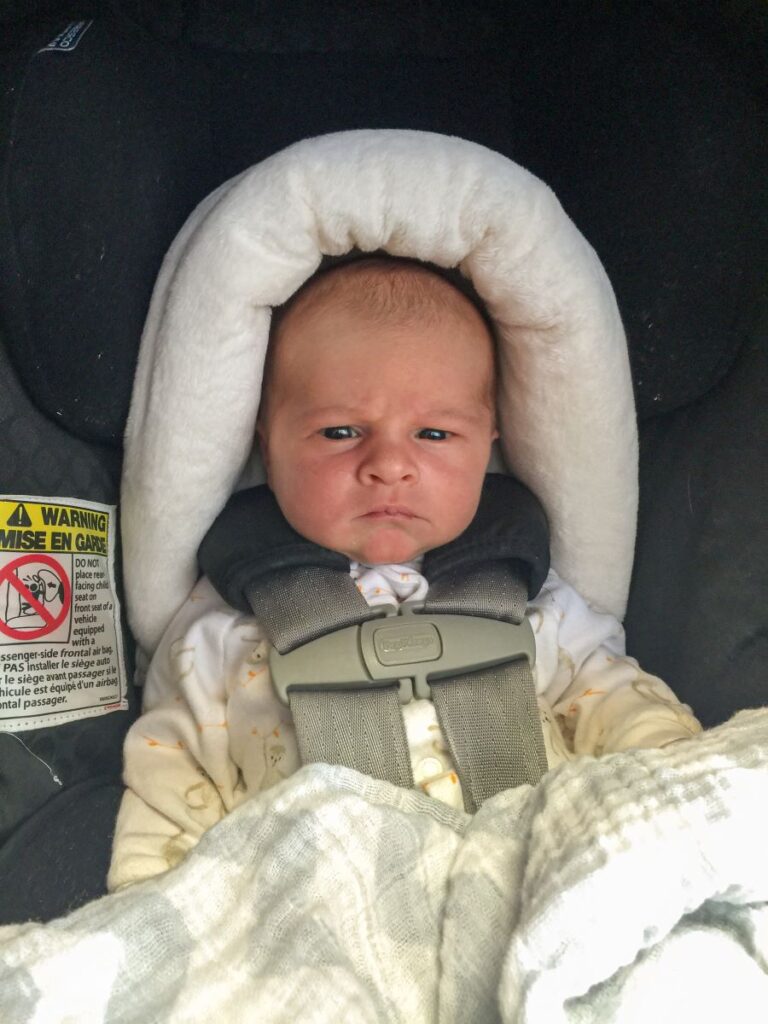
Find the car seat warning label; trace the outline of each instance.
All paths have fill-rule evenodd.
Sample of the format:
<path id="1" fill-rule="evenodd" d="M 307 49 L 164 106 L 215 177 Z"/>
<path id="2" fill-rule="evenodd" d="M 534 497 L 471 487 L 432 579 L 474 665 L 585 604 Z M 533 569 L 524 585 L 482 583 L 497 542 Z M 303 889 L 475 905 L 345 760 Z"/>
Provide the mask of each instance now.
<path id="1" fill-rule="evenodd" d="M 19 730 L 49 726 L 127 708 L 126 683 L 119 605 L 114 583 L 115 507 L 77 499 L 12 496 L 0 498 L 0 730 Z"/>

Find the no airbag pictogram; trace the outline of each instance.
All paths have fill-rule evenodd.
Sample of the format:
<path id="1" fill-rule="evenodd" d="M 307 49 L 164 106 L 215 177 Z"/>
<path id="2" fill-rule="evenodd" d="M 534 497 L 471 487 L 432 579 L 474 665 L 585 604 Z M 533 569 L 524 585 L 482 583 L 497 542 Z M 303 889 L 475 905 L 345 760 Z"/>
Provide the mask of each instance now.
<path id="1" fill-rule="evenodd" d="M 67 635 L 72 604 L 71 582 L 68 574 L 58 560 L 45 554 L 37 553 L 19 557 L 0 567 L 0 633 L 18 642 L 27 642 L 50 636 L 66 624 Z"/>

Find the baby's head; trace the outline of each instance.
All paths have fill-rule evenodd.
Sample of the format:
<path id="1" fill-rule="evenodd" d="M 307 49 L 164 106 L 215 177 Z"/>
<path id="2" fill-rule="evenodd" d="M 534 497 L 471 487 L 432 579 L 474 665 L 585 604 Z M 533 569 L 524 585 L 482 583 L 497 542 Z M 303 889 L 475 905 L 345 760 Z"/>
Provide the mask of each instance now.
<path id="1" fill-rule="evenodd" d="M 257 429 L 268 482 L 289 524 L 308 539 L 367 564 L 408 561 L 459 536 L 474 518 L 496 430 L 494 352 L 488 325 L 471 301 L 441 276 L 416 262 L 375 257 L 336 267 L 315 276 L 293 296 L 273 325 Z"/>

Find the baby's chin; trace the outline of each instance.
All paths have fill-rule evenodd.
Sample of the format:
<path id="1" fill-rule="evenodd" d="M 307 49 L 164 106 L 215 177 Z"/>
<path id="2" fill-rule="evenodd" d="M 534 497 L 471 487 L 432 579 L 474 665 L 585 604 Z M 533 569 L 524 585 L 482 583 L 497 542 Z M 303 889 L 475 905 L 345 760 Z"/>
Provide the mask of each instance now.
<path id="1" fill-rule="evenodd" d="M 383 528 L 354 545 L 350 550 L 345 552 L 350 559 L 369 565 L 392 564 L 400 564 L 414 560 L 426 551 L 429 546 L 409 536 L 402 531 L 396 528 L 389 529 Z"/>

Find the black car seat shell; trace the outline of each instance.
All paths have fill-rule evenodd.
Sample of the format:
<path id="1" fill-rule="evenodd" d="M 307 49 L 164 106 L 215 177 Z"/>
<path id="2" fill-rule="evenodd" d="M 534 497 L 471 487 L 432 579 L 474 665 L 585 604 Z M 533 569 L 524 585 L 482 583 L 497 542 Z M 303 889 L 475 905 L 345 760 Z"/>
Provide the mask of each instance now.
<path id="1" fill-rule="evenodd" d="M 767 457 L 766 245 L 768 223 L 765 58 L 768 22 L 763 4 L 699 4 L 694 15 L 667 3 L 599 5 L 393 4 L 388 14 L 350 4 L 206 4 L 110 4 L 12 4 L 4 9 L 1 101 L 3 188 L 0 206 L 0 390 L 2 495 L 66 496 L 117 505 L 124 428 L 142 326 L 163 254 L 193 206 L 222 181 L 299 138 L 352 128 L 412 128 L 458 135 L 499 150 L 547 181 L 600 255 L 617 293 L 630 345 L 640 429 L 640 516 L 635 567 L 627 617 L 628 651 L 666 680 L 708 726 L 766 700 Z M 128 710 L 48 728 L 0 733 L 0 876 L 7 891 L 20 890 L 23 849 L 88 831 L 105 858 L 120 787 L 120 746 L 141 697 L 132 691 Z M 49 857 L 49 883 L 31 900 L 0 901 L 0 920 L 53 916 L 105 890 L 94 859 L 80 873 Z M 128 671 L 132 671 L 132 644 L 125 628 Z"/>

